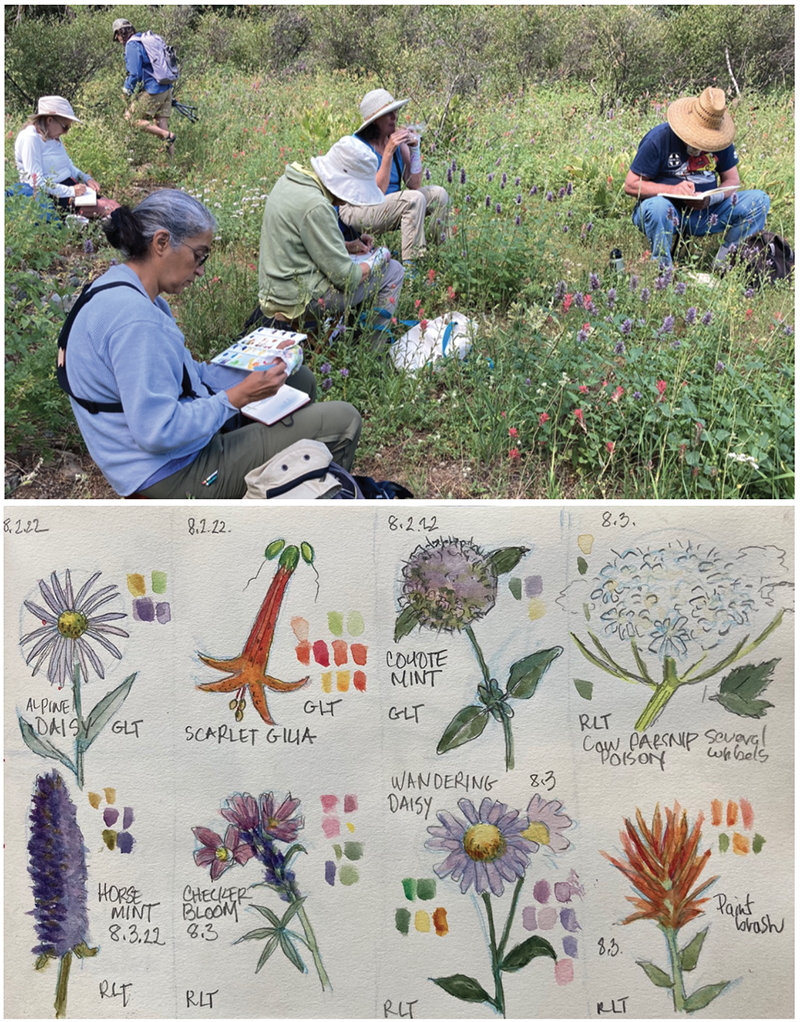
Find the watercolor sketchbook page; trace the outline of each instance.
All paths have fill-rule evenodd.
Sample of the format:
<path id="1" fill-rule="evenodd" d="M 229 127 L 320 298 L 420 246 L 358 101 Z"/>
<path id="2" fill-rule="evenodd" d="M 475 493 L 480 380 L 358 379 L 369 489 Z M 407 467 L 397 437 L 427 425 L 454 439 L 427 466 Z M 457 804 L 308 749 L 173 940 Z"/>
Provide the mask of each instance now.
<path id="1" fill-rule="evenodd" d="M 793 1013 L 793 582 L 793 510 L 777 506 L 609 507 L 353 506 L 322 504 L 284 507 L 42 507 L 5 520 L 5 1016 L 21 1018 L 598 1018 L 791 1018 Z"/>

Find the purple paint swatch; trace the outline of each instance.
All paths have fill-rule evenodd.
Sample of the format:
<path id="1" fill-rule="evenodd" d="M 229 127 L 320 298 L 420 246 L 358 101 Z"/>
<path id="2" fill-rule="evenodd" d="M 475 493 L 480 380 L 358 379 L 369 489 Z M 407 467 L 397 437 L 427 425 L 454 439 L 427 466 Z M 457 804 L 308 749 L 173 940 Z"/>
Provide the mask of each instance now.
<path id="1" fill-rule="evenodd" d="M 123 813 L 123 829 L 128 830 L 132 824 L 134 820 L 134 815 L 132 807 L 125 807 Z"/>
<path id="2" fill-rule="evenodd" d="M 562 945 L 565 953 L 572 958 L 578 958 L 578 948 L 577 939 L 572 936 L 567 936 L 562 939 Z"/>
<path id="3" fill-rule="evenodd" d="M 335 883 L 336 867 L 335 861 L 329 860 L 325 862 L 325 880 L 330 886 L 334 886 Z"/>
<path id="4" fill-rule="evenodd" d="M 344 812 L 346 813 L 355 812 L 358 808 L 358 796 L 353 794 L 347 795 L 344 796 Z"/>
<path id="5" fill-rule="evenodd" d="M 541 576 L 534 575 L 524 579 L 525 593 L 526 597 L 535 597 L 540 595 L 543 591 L 543 584 Z"/>
<path id="6" fill-rule="evenodd" d="M 130 854 L 134 844 L 134 838 L 129 833 L 123 832 L 118 834 L 117 839 L 117 846 L 122 854 Z"/>
<path id="7" fill-rule="evenodd" d="M 119 817 L 119 813 L 117 809 L 113 808 L 106 808 L 103 813 L 103 819 L 107 827 L 112 827 L 117 821 Z"/>
<path id="8" fill-rule="evenodd" d="M 528 906 L 523 909 L 522 917 L 523 927 L 527 930 L 531 931 L 537 929 L 537 919 L 536 917 L 537 911 L 535 906 Z"/>
<path id="9" fill-rule="evenodd" d="M 538 915 L 539 928 L 543 930 L 550 930 L 555 926 L 558 916 L 556 908 L 550 907 L 544 907 L 539 910 Z"/>
<path id="10" fill-rule="evenodd" d="M 166 602 L 160 602 L 156 604 L 156 617 L 159 624 L 165 624 L 171 622 L 171 613 L 170 604 Z"/>
<path id="11" fill-rule="evenodd" d="M 555 883 L 554 888 L 555 896 L 558 901 L 562 903 L 568 903 L 571 899 L 573 892 L 573 887 L 571 883 L 563 881 Z"/>
<path id="12" fill-rule="evenodd" d="M 542 904 L 546 904 L 549 900 L 551 891 L 550 885 L 547 880 L 540 880 L 535 883 L 533 892 L 535 899 Z"/>
<path id="13" fill-rule="evenodd" d="M 560 917 L 563 928 L 571 932 L 577 932 L 580 928 L 576 917 L 575 910 L 571 908 L 566 908 L 561 910 Z"/>
<path id="14" fill-rule="evenodd" d="M 155 609 L 151 598 L 146 597 L 134 600 L 133 607 L 133 614 L 134 620 L 146 622 L 153 622 L 155 618 Z"/>

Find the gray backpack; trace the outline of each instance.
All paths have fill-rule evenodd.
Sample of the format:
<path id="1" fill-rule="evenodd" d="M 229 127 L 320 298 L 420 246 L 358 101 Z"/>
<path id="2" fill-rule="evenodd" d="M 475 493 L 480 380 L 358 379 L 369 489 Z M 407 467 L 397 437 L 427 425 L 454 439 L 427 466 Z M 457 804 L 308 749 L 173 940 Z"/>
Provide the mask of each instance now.
<path id="1" fill-rule="evenodd" d="M 177 55 L 173 47 L 167 45 L 161 37 L 151 31 L 139 34 L 139 38 L 144 47 L 153 69 L 153 76 L 160 85 L 170 85 L 178 80 L 180 72 Z"/>

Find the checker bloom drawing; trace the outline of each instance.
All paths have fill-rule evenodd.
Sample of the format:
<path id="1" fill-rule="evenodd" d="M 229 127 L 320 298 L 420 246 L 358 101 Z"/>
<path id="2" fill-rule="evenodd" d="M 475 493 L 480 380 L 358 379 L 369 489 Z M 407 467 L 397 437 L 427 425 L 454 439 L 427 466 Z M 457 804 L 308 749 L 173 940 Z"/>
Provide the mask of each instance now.
<path id="1" fill-rule="evenodd" d="M 446 633 L 463 632 L 471 644 L 481 675 L 477 688 L 477 702 L 458 711 L 446 728 L 437 746 L 437 753 L 443 754 L 480 737 L 491 718 L 501 723 L 504 734 L 506 771 L 515 768 L 512 721 L 515 712 L 512 700 L 528 700 L 534 695 L 545 672 L 563 652 L 561 645 L 537 651 L 511 664 L 504 690 L 498 683 L 478 641 L 473 625 L 488 615 L 496 605 L 499 576 L 511 572 L 530 551 L 524 547 L 508 547 L 486 552 L 470 541 L 442 537 L 417 547 L 402 568 L 402 592 L 399 598 L 401 611 L 396 620 L 394 636 L 396 643 L 418 627 Z"/>

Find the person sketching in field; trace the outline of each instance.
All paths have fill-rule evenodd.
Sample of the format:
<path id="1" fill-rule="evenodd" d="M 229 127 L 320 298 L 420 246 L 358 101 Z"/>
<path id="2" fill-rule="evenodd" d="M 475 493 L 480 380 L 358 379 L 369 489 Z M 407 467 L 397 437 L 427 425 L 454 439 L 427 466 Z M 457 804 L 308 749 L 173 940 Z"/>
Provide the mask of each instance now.
<path id="1" fill-rule="evenodd" d="M 127 120 L 134 118 L 133 124 L 147 133 L 156 135 L 165 141 L 168 154 L 173 157 L 176 135 L 170 131 L 168 122 L 172 111 L 173 90 L 171 84 L 160 84 L 154 75 L 151 61 L 140 35 L 126 18 L 118 18 L 112 24 L 113 39 L 124 47 L 126 68 L 128 72 L 123 88 L 123 94 L 131 100 L 138 85 L 142 86 L 142 94 L 131 103 L 125 114 Z"/>
<path id="2" fill-rule="evenodd" d="M 624 183 L 625 193 L 638 200 L 632 216 L 634 224 L 649 238 L 653 260 L 670 265 L 673 238 L 676 231 L 696 236 L 724 233 L 724 243 L 716 256 L 715 269 L 724 269 L 729 249 L 741 240 L 763 229 L 770 204 L 769 197 L 761 190 L 740 190 L 737 153 L 734 147 L 735 126 L 727 109 L 724 90 L 708 87 L 699 96 L 679 99 L 668 106 L 667 121 L 651 129 L 641 141 Z"/>
<path id="3" fill-rule="evenodd" d="M 408 99 L 396 100 L 385 89 L 376 89 L 366 95 L 359 106 L 363 122 L 354 134 L 378 157 L 379 163 L 375 181 L 387 198 L 381 206 L 366 206 L 347 202 L 339 208 L 339 217 L 347 227 L 376 236 L 399 228 L 401 233 L 401 257 L 406 267 L 425 255 L 426 247 L 425 220 L 428 216 L 440 220 L 435 231 L 437 239 L 447 231 L 446 219 L 449 197 L 445 189 L 439 186 L 422 186 L 422 168 L 418 134 L 407 128 L 397 126 L 397 111 L 408 103 Z"/>

